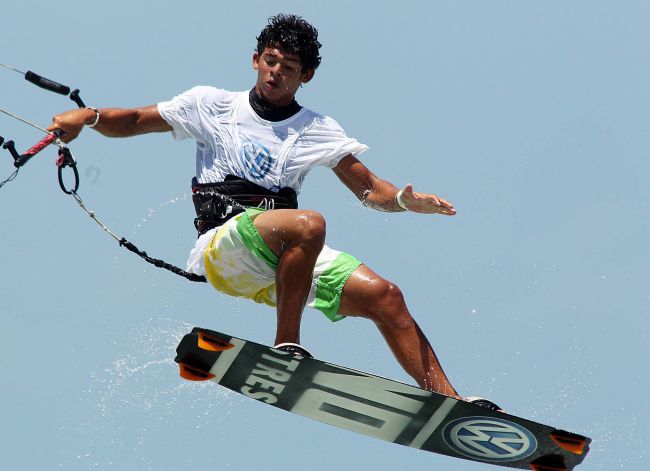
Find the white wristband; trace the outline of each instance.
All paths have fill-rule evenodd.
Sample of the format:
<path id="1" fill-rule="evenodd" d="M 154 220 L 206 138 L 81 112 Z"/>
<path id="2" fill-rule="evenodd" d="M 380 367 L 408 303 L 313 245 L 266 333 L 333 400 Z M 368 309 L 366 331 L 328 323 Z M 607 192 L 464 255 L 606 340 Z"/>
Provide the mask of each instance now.
<path id="1" fill-rule="evenodd" d="M 91 124 L 86 125 L 91 128 L 95 127 L 98 123 L 100 118 L 100 114 L 98 109 L 93 107 L 88 107 L 85 109 L 90 109 L 94 111 L 96 115 L 94 122 Z"/>
<path id="2" fill-rule="evenodd" d="M 407 206 L 402 199 L 403 190 L 399 190 L 396 195 L 395 200 L 397 205 L 401 208 L 406 211 L 408 211 L 408 207 Z"/>

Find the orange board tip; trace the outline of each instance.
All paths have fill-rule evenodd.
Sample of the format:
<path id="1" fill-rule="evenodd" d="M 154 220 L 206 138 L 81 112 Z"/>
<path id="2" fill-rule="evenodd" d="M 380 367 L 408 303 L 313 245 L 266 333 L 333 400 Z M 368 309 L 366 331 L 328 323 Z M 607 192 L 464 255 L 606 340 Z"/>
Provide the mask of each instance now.
<path id="1" fill-rule="evenodd" d="M 184 364 L 180 364 L 180 376 L 186 380 L 195 381 L 204 381 L 212 379 L 216 376 L 215 375 L 197 369 Z"/>
<path id="2" fill-rule="evenodd" d="M 587 440 L 585 437 L 567 432 L 557 431 L 550 434 L 552 440 L 560 447 L 574 454 L 579 455 L 583 454 L 587 444 Z"/>
<path id="3" fill-rule="evenodd" d="M 217 338 L 209 335 L 204 332 L 198 332 L 198 347 L 204 350 L 216 352 L 227 350 L 234 347 L 234 345 Z"/>

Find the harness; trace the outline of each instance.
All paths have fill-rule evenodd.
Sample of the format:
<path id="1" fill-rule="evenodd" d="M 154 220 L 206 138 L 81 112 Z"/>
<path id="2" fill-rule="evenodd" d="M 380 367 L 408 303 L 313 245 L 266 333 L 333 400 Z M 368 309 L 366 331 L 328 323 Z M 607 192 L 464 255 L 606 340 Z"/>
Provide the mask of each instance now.
<path id="1" fill-rule="evenodd" d="M 277 193 L 249 181 L 233 175 L 227 175 L 223 182 L 200 184 L 194 176 L 192 180 L 192 197 L 197 217 L 193 220 L 199 236 L 212 229 L 222 225 L 232 217 L 245 211 L 246 208 L 253 207 L 265 209 L 298 209 L 297 194 L 292 188 L 287 187 L 283 188 Z"/>

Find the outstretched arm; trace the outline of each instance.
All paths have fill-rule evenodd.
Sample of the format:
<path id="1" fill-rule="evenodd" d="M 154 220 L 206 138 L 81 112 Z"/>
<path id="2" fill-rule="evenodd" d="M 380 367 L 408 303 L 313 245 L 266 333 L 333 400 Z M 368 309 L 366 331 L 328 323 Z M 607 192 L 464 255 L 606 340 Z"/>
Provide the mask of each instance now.
<path id="1" fill-rule="evenodd" d="M 77 137 L 82 130 L 84 126 L 90 125 L 96 122 L 94 129 L 104 135 L 110 137 L 127 137 L 154 132 L 165 132 L 173 129 L 166 123 L 159 113 L 156 104 L 145 107 L 128 109 L 120 108 L 103 108 L 96 111 L 90 108 L 76 109 L 68 111 L 53 117 L 53 123 L 47 130 L 61 129 L 67 133 L 62 140 L 69 142 Z M 100 115 L 97 121 L 97 111 Z"/>
<path id="2" fill-rule="evenodd" d="M 352 155 L 347 155 L 333 170 L 338 177 L 355 195 L 365 205 L 374 209 L 393 212 L 404 211 L 403 207 L 398 204 L 398 197 L 408 211 L 429 214 L 455 215 L 456 211 L 450 202 L 433 194 L 414 192 L 412 185 L 408 184 L 401 190 L 388 181 L 379 178 L 373 173 L 360 161 Z"/>

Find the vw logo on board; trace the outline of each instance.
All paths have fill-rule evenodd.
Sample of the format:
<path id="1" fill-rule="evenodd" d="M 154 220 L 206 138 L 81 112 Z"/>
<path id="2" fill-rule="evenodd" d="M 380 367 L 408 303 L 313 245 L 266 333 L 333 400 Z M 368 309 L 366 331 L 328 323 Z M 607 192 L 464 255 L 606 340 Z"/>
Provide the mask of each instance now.
<path id="1" fill-rule="evenodd" d="M 505 462 L 519 460 L 531 455 L 537 448 L 537 441 L 534 435 L 522 426 L 506 420 L 490 417 L 475 416 L 457 419 L 449 423 L 443 430 L 443 437 L 446 444 L 459 454 L 475 459 L 496 462 Z"/>

